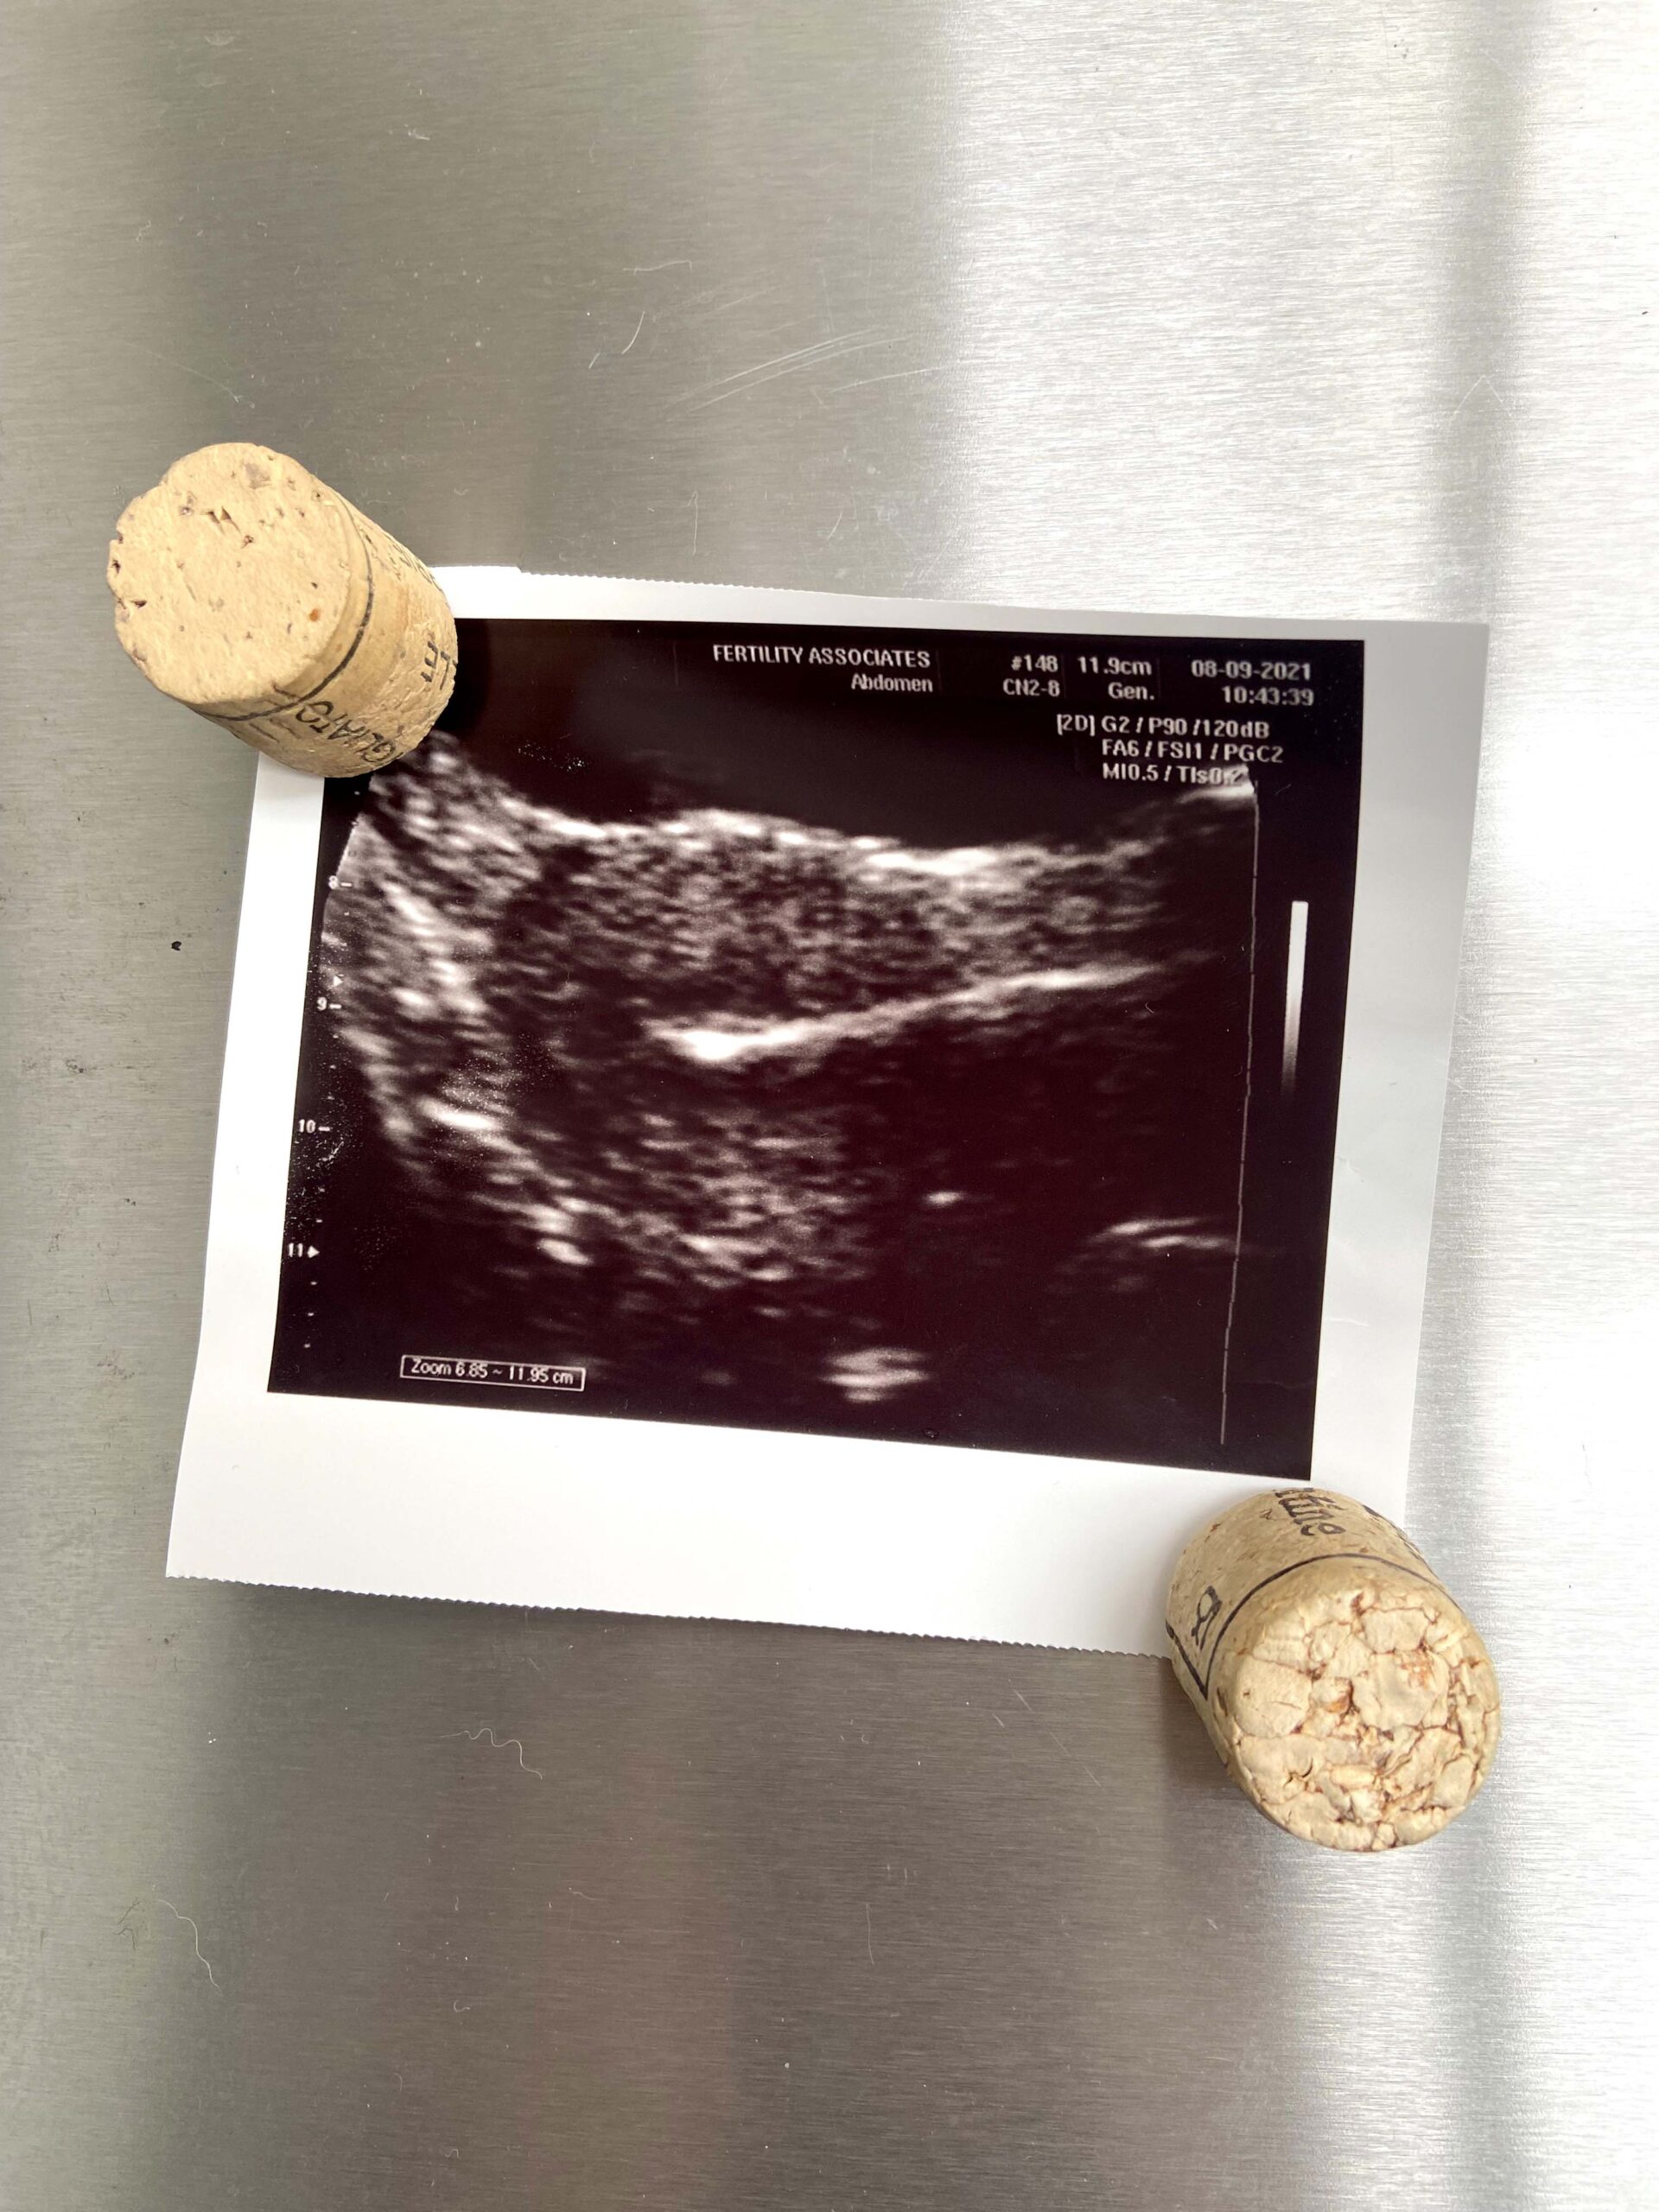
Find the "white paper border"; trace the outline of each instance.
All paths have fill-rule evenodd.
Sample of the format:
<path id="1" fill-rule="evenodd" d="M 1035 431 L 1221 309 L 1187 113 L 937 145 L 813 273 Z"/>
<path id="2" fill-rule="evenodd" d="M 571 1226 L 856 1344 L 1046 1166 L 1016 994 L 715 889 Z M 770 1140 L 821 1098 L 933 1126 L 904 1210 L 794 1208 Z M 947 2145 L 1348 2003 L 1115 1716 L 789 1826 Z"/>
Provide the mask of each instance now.
<path id="1" fill-rule="evenodd" d="M 202 1333 L 175 1497 L 168 1573 L 416 1596 L 755 1620 L 1161 1654 L 1163 1593 L 1177 1550 L 1204 1518 L 1262 1487 L 1260 1478 L 1025 1454 L 538 1412 L 269 1394 L 265 1388 L 276 1309 L 295 1082 L 306 979 L 321 784 L 260 760 L 248 859 L 215 1160 Z M 1362 802 L 1353 939 L 1313 1449 L 1313 1478 L 1397 1516 L 1402 1510 L 1474 796 L 1487 633 L 1477 626 L 1107 615 L 458 568 L 438 573 L 457 615 L 759 622 L 1229 638 L 1357 639 L 1366 646 Z"/>

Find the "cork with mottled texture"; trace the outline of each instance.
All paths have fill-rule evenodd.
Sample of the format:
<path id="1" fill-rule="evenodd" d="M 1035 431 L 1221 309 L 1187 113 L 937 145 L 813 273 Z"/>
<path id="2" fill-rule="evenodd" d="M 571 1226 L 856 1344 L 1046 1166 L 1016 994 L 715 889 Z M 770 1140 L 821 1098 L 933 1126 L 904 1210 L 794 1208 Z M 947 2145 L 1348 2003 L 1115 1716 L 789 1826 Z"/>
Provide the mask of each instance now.
<path id="1" fill-rule="evenodd" d="M 1486 1777 L 1499 1738 L 1500 1704 L 1497 1679 L 1482 1638 L 1406 1536 L 1371 1508 L 1329 1492 L 1296 1487 L 1246 1500 L 1205 1528 L 1184 1550 L 1171 1584 L 1166 1625 L 1174 1668 L 1231 1777 L 1262 1812 L 1294 1834 L 1343 1851 L 1375 1853 L 1435 1834 L 1466 1807 Z"/>
<path id="2" fill-rule="evenodd" d="M 317 775 L 355 775 L 394 760 L 420 743 L 442 712 L 454 687 L 456 646 L 455 625 L 440 586 L 415 556 L 295 461 L 258 445 L 237 442 L 205 447 L 183 457 L 121 515 L 107 564 L 121 645 L 161 690 L 287 766 Z"/>

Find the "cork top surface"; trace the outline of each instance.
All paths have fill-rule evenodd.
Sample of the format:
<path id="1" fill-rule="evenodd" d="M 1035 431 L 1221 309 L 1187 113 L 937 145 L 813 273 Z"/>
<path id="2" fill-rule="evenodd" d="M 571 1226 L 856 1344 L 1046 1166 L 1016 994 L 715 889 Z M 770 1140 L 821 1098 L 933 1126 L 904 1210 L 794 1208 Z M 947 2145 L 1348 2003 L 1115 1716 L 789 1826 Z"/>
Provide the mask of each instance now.
<path id="1" fill-rule="evenodd" d="M 1480 1636 L 1440 1586 L 1382 1562 L 1311 1560 L 1245 1604 L 1217 1667 L 1213 1690 L 1224 1753 L 1262 1809 L 1291 1832 L 1342 1850 L 1370 1852 L 1427 1839 L 1459 1812 L 1483 1783 L 1499 1740 L 1498 1684 Z"/>
<path id="2" fill-rule="evenodd" d="M 119 518 L 108 570 L 120 640 L 137 665 L 162 691 L 198 710 L 221 715 L 257 714 L 294 701 L 326 681 L 350 645 L 350 632 L 365 615 L 366 557 L 347 508 L 299 464 L 262 446 L 238 442 L 203 448 L 175 462 L 156 487 L 133 501 Z"/>

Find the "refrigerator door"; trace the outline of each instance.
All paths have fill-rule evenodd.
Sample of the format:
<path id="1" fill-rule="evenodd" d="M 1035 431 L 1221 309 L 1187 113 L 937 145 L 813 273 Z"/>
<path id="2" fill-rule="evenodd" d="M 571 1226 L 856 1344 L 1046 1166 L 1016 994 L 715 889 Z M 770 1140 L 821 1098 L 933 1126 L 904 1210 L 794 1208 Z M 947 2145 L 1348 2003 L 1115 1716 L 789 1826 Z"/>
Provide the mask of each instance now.
<path id="1" fill-rule="evenodd" d="M 527 0 L 37 8 L 6 11 L 5 979 L 9 1603 L 0 1617 L 7 1754 L 3 2195 L 20 2208 L 810 2208 L 1549 2209 L 1651 2203 L 1653 1807 L 1637 1695 L 1659 1656 L 1637 1572 L 1653 1549 L 1657 899 L 1649 828 L 1655 663 L 1655 17 L 1637 7 L 1402 0 L 1389 8 L 734 4 Z M 1291 1843 L 1232 1791 L 1163 1663 L 978 1644 L 408 1602 L 162 1580 L 165 1534 L 198 1315 L 210 1149 L 252 759 L 142 685 L 112 640 L 102 563 L 114 516 L 187 448 L 245 436 L 290 450 L 429 561 L 1285 620 L 1432 616 L 1492 623 L 1486 760 L 1414 1451 L 1411 1529 L 1489 1637 L 1508 1697 L 1510 1738 L 1480 1803 L 1420 1853 L 1357 1865 Z"/>

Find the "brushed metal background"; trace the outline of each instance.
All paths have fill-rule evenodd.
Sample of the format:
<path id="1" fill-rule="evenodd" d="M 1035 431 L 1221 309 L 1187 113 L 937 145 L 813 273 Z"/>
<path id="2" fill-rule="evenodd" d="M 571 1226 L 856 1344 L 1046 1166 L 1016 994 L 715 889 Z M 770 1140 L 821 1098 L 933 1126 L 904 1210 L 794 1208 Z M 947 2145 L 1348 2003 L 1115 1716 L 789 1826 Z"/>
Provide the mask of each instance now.
<path id="1" fill-rule="evenodd" d="M 1214 5 L 571 0 L 7 2 L 5 24 L 4 975 L 6 1428 L 1 2200 L 22 2208 L 1596 2208 L 1659 2202 L 1651 2166 L 1655 1790 L 1638 1700 L 1659 1656 L 1639 1565 L 1653 1554 L 1659 878 L 1653 859 L 1656 20 L 1637 0 Z M 1471 1816 L 1421 1853 L 1356 1866 L 1288 1844 L 1229 1791 L 1166 1669 L 1150 1661 L 162 1583 L 163 1539 L 196 1325 L 213 1118 L 252 759 L 149 693 L 113 645 L 102 560 L 115 512 L 186 447 L 240 435 L 290 448 L 430 559 L 1246 615 L 1491 617 L 1489 746 L 1415 1448 L 1414 1526 L 1494 1646 L 1511 1716 L 1497 1778 Z"/>

